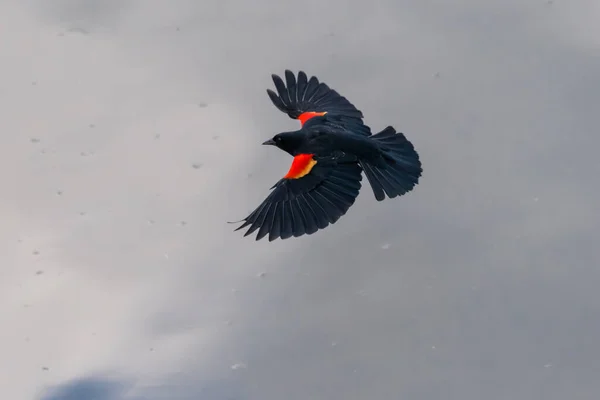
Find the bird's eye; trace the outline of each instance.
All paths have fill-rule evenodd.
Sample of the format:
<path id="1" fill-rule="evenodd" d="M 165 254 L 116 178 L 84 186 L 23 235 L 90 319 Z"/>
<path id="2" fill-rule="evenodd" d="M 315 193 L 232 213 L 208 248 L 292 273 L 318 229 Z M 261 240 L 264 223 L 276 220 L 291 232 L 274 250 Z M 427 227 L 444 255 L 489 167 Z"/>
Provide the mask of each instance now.
<path id="1" fill-rule="evenodd" d="M 277 142 L 281 142 L 282 138 L 281 140 L 281 137 L 276 137 L 275 140 Z"/>

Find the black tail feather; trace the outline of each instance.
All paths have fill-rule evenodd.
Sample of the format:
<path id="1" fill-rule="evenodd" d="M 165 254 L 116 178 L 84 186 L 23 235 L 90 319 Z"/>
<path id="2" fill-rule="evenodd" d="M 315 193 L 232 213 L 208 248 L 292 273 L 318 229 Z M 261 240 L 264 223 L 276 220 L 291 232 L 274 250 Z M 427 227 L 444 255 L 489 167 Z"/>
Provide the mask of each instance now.
<path id="1" fill-rule="evenodd" d="M 381 158 L 376 162 L 368 162 L 362 159 L 360 162 L 366 176 L 372 187 L 375 198 L 379 201 L 384 200 L 386 196 L 392 198 L 403 195 L 412 190 L 419 181 L 422 173 L 422 166 L 418 154 L 414 148 L 413 144 L 401 133 L 395 131 L 393 127 L 389 126 L 380 132 L 370 137 L 372 139 L 377 141 L 381 150 Z"/>

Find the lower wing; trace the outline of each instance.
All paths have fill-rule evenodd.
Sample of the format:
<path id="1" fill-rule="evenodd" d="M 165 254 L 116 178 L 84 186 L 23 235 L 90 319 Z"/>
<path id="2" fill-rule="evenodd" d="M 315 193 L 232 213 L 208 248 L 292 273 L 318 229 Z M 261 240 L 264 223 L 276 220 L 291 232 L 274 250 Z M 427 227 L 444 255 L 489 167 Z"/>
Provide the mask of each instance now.
<path id="1" fill-rule="evenodd" d="M 236 231 L 250 226 L 244 236 L 247 236 L 258 230 L 256 241 L 268 235 L 269 242 L 279 238 L 283 239 L 305 235 L 309 235 L 334 223 L 353 205 L 361 187 L 362 169 L 357 163 L 341 163 L 335 158 L 324 158 L 314 157 L 309 154 L 302 154 L 295 157 L 291 168 L 287 175 L 272 187 L 273 191 L 249 216 L 241 221 L 245 221 Z"/>

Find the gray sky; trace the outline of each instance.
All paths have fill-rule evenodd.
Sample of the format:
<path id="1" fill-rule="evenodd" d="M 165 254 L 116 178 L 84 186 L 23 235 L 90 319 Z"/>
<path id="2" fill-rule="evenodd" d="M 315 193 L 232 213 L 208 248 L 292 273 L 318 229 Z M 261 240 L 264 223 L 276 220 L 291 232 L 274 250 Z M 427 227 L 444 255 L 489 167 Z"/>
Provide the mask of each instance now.
<path id="1" fill-rule="evenodd" d="M 600 6 L 596 0 L 564 1 L 346 1 L 288 3 L 269 1 L 33 0 L 0 2 L 0 46 L 2 50 L 1 109 L 0 294 L 0 397 L 10 399 L 186 400 L 423 399 L 597 399 L 600 394 L 600 293 L 598 158 L 600 86 Z M 240 219 L 257 206 L 290 165 L 289 155 L 259 144 L 276 133 L 298 126 L 272 106 L 264 90 L 272 86 L 270 73 L 280 74 L 287 68 L 317 76 L 360 107 L 373 131 L 391 124 L 414 143 L 423 161 L 424 175 L 416 189 L 404 197 L 377 203 L 366 181 L 354 207 L 333 226 L 310 236 L 270 243 L 243 237 L 225 222 Z"/>

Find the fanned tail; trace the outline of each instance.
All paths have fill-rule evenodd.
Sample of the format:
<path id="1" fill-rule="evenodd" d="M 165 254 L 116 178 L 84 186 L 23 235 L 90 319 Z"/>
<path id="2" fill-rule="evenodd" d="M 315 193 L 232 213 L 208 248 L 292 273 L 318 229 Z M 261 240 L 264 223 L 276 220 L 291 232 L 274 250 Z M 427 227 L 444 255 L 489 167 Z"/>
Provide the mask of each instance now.
<path id="1" fill-rule="evenodd" d="M 413 144 L 401 133 L 396 131 L 393 127 L 389 126 L 380 132 L 369 137 L 380 145 L 381 157 L 375 162 L 361 160 L 360 163 L 373 190 L 375 197 L 378 201 L 384 200 L 386 196 L 392 198 L 403 195 L 412 190 L 418 183 L 422 173 L 422 166 L 418 154 L 414 148 Z"/>

